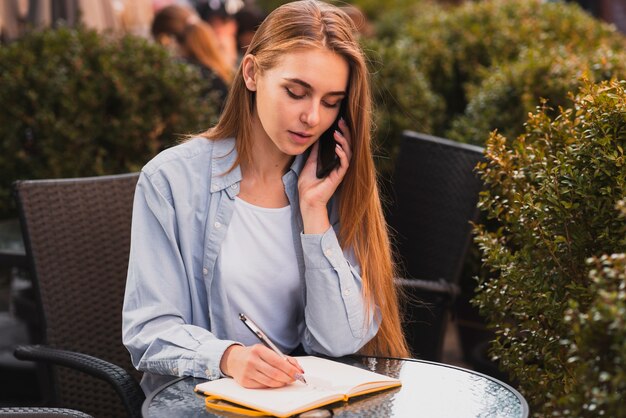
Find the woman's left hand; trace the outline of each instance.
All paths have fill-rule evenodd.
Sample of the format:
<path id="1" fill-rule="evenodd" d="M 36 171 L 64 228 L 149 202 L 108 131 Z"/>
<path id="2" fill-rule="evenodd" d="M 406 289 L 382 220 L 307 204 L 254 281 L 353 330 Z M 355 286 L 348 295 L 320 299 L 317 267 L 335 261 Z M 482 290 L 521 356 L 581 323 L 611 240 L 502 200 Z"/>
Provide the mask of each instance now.
<path id="1" fill-rule="evenodd" d="M 342 118 L 338 123 L 340 132 L 334 132 L 334 138 L 337 143 L 335 151 L 339 158 L 340 164 L 321 180 L 316 177 L 317 157 L 319 141 L 314 144 L 299 179 L 298 183 L 300 202 L 300 208 L 304 223 L 304 232 L 308 234 L 324 233 L 330 226 L 327 211 L 327 203 L 335 192 L 347 172 L 352 154 L 350 134 L 346 123 Z"/>

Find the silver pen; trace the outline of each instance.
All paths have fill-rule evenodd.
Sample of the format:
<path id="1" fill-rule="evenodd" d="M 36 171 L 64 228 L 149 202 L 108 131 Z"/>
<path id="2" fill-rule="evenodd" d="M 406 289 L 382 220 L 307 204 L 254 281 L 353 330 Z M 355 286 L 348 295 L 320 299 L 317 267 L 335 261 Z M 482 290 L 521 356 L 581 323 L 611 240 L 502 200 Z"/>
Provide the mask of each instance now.
<path id="1" fill-rule="evenodd" d="M 239 313 L 239 318 L 244 324 L 262 343 L 273 351 L 277 354 L 282 358 L 288 361 L 288 358 L 280 350 L 265 334 L 254 322 L 243 313 Z M 298 380 L 305 384 L 307 384 L 306 380 L 302 374 L 297 373 L 294 377 Z"/>

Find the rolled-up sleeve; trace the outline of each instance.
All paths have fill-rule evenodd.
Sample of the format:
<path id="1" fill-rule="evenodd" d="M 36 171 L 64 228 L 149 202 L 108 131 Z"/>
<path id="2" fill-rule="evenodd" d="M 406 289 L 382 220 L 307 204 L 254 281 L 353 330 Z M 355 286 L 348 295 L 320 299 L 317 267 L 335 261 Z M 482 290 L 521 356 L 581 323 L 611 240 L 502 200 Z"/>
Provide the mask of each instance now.
<path id="1" fill-rule="evenodd" d="M 380 322 L 380 312 L 372 303 L 369 309 L 362 293 L 362 282 L 359 265 L 351 251 L 343 251 L 339 243 L 334 229 L 330 227 L 324 234 L 301 234 L 305 267 L 306 294 L 304 347 L 308 351 L 333 356 L 341 356 L 355 353 L 367 343 L 377 333 Z"/>
<path id="2" fill-rule="evenodd" d="M 166 185 L 150 178 L 142 171 L 137 185 L 134 201 L 129 266 L 123 310 L 123 342 L 129 351 L 134 365 L 139 370 L 158 374 L 182 376 L 187 375 L 212 379 L 220 377 L 219 364 L 223 353 L 234 341 L 220 340 L 206 328 L 193 324 L 193 311 L 190 305 L 190 283 L 193 273 L 188 272 L 179 244 L 176 217 Z"/>

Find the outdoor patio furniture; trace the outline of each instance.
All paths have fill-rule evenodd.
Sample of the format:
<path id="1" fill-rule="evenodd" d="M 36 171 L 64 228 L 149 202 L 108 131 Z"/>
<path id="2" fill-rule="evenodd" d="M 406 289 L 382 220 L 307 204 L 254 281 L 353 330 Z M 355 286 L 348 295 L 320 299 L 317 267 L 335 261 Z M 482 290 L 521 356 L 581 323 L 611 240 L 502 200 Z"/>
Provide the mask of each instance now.
<path id="1" fill-rule="evenodd" d="M 412 352 L 417 358 L 441 362 L 444 336 L 452 305 L 460 290 L 458 284 L 471 234 L 471 221 L 475 220 L 478 213 L 476 206 L 482 183 L 473 169 L 483 157 L 482 148 L 406 130 L 403 134 L 392 183 L 392 203 L 388 217 L 402 269 L 401 276 L 396 282 L 406 296 L 402 308 L 404 317 L 403 326 Z"/>
<path id="2" fill-rule="evenodd" d="M 9 418 L 61 418 L 65 417 L 82 418 L 92 418 L 91 415 L 86 414 L 79 411 L 63 408 L 32 407 L 6 407 L 4 408 L 0 408 L 0 417 Z"/>
<path id="3" fill-rule="evenodd" d="M 80 410 L 95 416 L 140 416 L 140 409 L 144 396 L 136 380 L 139 374 L 132 366 L 128 352 L 122 344 L 121 333 L 121 314 L 128 262 L 132 205 L 138 173 L 120 175 L 70 179 L 19 181 L 14 184 L 19 209 L 27 255 L 31 264 L 31 272 L 41 310 L 45 346 L 21 346 L 16 349 L 16 356 L 21 359 L 37 360 L 56 365 L 44 377 L 43 387 L 54 389 L 48 395 L 52 405 Z"/>

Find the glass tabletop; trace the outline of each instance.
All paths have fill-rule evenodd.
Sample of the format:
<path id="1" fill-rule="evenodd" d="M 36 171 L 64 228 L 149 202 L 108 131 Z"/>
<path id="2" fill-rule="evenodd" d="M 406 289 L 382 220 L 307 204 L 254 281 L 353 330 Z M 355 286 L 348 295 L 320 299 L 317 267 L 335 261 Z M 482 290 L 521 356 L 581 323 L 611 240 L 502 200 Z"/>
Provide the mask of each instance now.
<path id="1" fill-rule="evenodd" d="M 0 222 L 0 250 L 3 251 L 19 254 L 24 254 L 25 252 L 19 220 L 17 219 L 2 219 Z"/>
<path id="2" fill-rule="evenodd" d="M 481 417 L 522 418 L 528 417 L 529 412 L 527 403 L 517 391 L 508 385 L 488 376 L 468 370 L 443 364 L 411 359 L 392 359 L 368 357 L 348 357 L 335 360 L 400 379 L 402 383 L 401 387 L 352 399 L 348 402 L 329 405 L 324 409 L 311 411 L 301 414 L 301 418 L 327 417 L 331 416 L 344 418 L 363 417 Z M 144 417 L 154 418 L 178 416 L 193 417 L 233 417 L 238 415 L 231 413 L 223 414 L 207 409 L 204 403 L 204 396 L 193 392 L 195 385 L 206 380 L 187 377 L 177 379 L 161 387 L 148 396 L 141 411 Z"/>
<path id="3" fill-rule="evenodd" d="M 26 265 L 26 258 L 25 249 L 22 237 L 19 220 L 17 219 L 4 219 L 0 221 L 0 266 L 4 266 L 9 267 L 18 266 L 22 267 Z"/>

